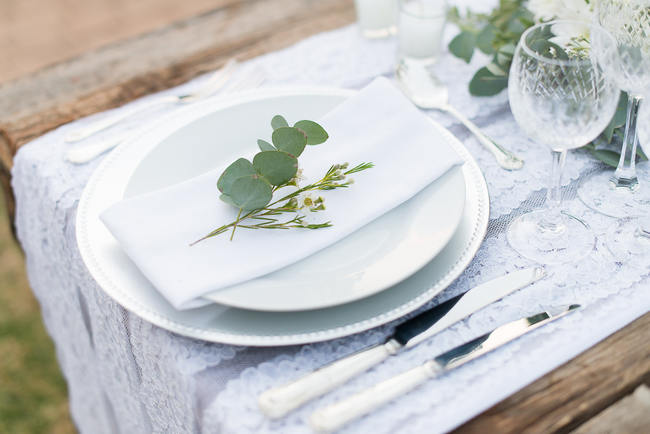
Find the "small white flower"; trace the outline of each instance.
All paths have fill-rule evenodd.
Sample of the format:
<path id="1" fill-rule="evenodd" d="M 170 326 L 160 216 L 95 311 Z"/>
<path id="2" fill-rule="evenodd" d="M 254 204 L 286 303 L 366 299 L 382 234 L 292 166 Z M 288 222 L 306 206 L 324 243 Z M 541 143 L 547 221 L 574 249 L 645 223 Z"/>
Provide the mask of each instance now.
<path id="1" fill-rule="evenodd" d="M 299 204 L 299 208 L 309 208 L 313 206 L 314 204 L 314 200 L 311 194 L 309 193 L 304 193 L 300 195 L 298 200 Z"/>

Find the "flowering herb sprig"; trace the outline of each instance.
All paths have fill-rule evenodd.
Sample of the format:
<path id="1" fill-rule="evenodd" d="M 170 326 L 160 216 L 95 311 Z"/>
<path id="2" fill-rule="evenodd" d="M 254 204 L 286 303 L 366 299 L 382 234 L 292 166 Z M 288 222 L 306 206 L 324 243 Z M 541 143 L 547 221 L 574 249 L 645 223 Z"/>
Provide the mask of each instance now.
<path id="1" fill-rule="evenodd" d="M 217 183 L 221 200 L 238 208 L 239 212 L 235 221 L 221 226 L 191 244 L 192 245 L 207 239 L 231 231 L 231 241 L 237 228 L 250 229 L 289 229 L 293 228 L 318 229 L 332 226 L 332 222 L 310 223 L 306 221 L 306 212 L 317 212 L 325 209 L 324 199 L 320 196 L 314 199 L 309 192 L 350 187 L 354 181 L 349 175 L 374 167 L 372 163 L 363 163 L 349 169 L 348 163 L 332 165 L 326 173 L 319 181 L 301 187 L 299 183 L 302 177 L 297 158 L 304 150 L 306 145 L 316 145 L 325 142 L 329 136 L 321 126 L 312 121 L 299 121 L 291 128 L 282 116 L 277 115 L 272 120 L 271 124 L 274 130 L 272 136 L 272 144 L 263 140 L 258 140 L 258 145 L 261 151 L 254 157 L 252 162 L 243 158 L 238 159 L 224 170 Z M 279 189 L 294 187 L 293 191 L 272 202 L 273 196 Z"/>

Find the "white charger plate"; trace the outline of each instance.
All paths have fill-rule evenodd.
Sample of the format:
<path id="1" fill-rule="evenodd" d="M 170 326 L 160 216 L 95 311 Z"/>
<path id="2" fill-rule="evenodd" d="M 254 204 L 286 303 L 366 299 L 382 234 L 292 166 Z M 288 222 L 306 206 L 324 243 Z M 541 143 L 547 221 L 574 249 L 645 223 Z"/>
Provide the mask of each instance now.
<path id="1" fill-rule="evenodd" d="M 460 223 L 465 201 L 465 180 L 459 167 L 451 170 L 408 201 L 331 246 L 297 263 L 261 277 L 213 292 L 205 297 L 219 304 L 246 309 L 269 311 L 293 311 L 317 309 L 343 304 L 369 296 L 392 286 L 414 273 L 432 259 L 447 243 Z M 293 122 L 304 118 L 318 119 L 346 97 L 338 95 L 282 94 L 267 94 L 241 101 L 235 100 L 211 110 L 188 111 L 175 115 L 173 120 L 158 126 L 153 134 L 144 134 L 130 144 L 140 152 L 148 152 L 133 173 L 127 185 L 124 197 L 130 197 L 170 185 L 170 173 L 179 169 L 189 178 L 200 174 L 207 165 L 215 166 L 227 163 L 255 150 L 257 138 L 268 139 L 271 133 L 270 120 L 274 114 L 281 114 Z M 179 163 L 179 158 L 187 155 L 193 157 Z M 182 181 L 177 174 L 173 176 L 173 182 Z"/>
<path id="2" fill-rule="evenodd" d="M 487 227 L 489 204 L 486 184 L 478 167 L 465 148 L 447 131 L 440 126 L 441 137 L 449 142 L 466 161 L 461 172 L 467 186 L 465 206 L 458 229 L 442 251 L 417 272 L 393 287 L 366 298 L 338 306 L 307 311 L 275 313 L 232 308 L 217 304 L 187 311 L 177 311 L 157 292 L 122 251 L 116 241 L 99 220 L 98 215 L 111 204 L 122 199 L 127 191 L 132 195 L 178 182 L 211 169 L 218 147 L 205 147 L 175 154 L 174 161 L 153 156 L 142 162 L 151 150 L 137 146 L 141 137 L 154 137 L 175 120 L 211 112 L 230 106 L 239 106 L 248 101 L 292 97 L 309 97 L 309 104 L 301 108 L 301 118 L 316 118 L 353 93 L 341 90 L 296 89 L 256 91 L 192 106 L 152 127 L 146 132 L 121 146 L 108 156 L 93 175 L 82 195 L 77 214 L 77 239 L 82 257 L 91 273 L 105 292 L 130 311 L 159 326 L 180 334 L 205 340 L 235 344 L 264 346 L 296 344 L 331 339 L 368 329 L 404 315 L 419 307 L 451 283 L 472 259 L 481 243 Z M 157 138 L 157 151 L 173 141 L 161 142 L 166 135 Z M 255 137 L 263 137 L 266 131 L 251 131 Z M 146 175 L 146 165 L 159 168 Z M 277 106 L 271 106 L 271 115 L 279 111 Z M 195 140 L 206 140 L 197 136 Z"/>

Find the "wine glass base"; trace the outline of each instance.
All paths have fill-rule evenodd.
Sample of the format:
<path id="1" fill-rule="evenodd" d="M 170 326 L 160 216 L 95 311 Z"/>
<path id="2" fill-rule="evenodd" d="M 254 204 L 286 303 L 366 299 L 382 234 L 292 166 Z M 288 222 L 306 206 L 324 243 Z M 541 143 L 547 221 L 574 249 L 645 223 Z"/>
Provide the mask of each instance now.
<path id="1" fill-rule="evenodd" d="M 595 174 L 586 179 L 578 189 L 578 196 L 585 205 L 597 212 L 608 216 L 617 218 L 632 217 L 637 217 L 643 214 L 643 207 L 650 206 L 650 193 L 647 182 L 645 184 L 642 179 L 634 191 L 627 187 L 616 187 L 611 180 L 614 170 L 607 170 Z"/>
<path id="2" fill-rule="evenodd" d="M 606 247 L 618 262 L 626 262 L 635 256 L 646 255 L 650 254 L 650 236 L 644 236 L 640 229 L 639 220 L 631 219 L 617 221 L 606 233 L 605 243 Z"/>
<path id="3" fill-rule="evenodd" d="M 582 220 L 565 213 L 556 214 L 549 210 L 538 210 L 523 215 L 514 220 L 509 227 L 507 233 L 507 239 L 510 246 L 522 256 L 542 264 L 554 265 L 579 261 L 591 253 L 595 246 L 595 237 L 590 229 Z M 552 229 L 546 222 L 554 222 Z"/>

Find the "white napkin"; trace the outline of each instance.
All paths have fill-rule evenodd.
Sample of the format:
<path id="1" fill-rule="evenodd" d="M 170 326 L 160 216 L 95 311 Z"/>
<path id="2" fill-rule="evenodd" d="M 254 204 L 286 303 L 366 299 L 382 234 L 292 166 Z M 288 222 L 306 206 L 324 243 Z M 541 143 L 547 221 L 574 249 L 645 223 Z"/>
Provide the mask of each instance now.
<path id="1" fill-rule="evenodd" d="M 314 222 L 332 221 L 333 227 L 320 229 L 260 230 L 238 229 L 231 243 L 228 232 L 193 245 L 189 244 L 218 227 L 236 220 L 237 210 L 218 199 L 216 181 L 230 161 L 210 172 L 174 186 L 122 201 L 112 206 L 101 215 L 102 220 L 140 270 L 175 308 L 184 309 L 201 306 L 210 302 L 200 298 L 205 294 L 272 272 L 302 259 L 336 242 L 410 198 L 462 160 L 439 136 L 439 132 L 429 119 L 417 109 L 386 78 L 379 78 L 318 121 L 331 136 L 324 144 L 307 147 L 299 159 L 304 175 L 311 180 L 319 180 L 332 164 L 349 162 L 350 168 L 362 162 L 373 162 L 375 167 L 352 175 L 355 182 L 350 188 L 315 192 L 325 198 L 326 211 L 306 214 Z M 255 144 L 251 142 L 251 159 L 256 151 Z M 288 119 L 292 123 L 300 119 Z"/>

